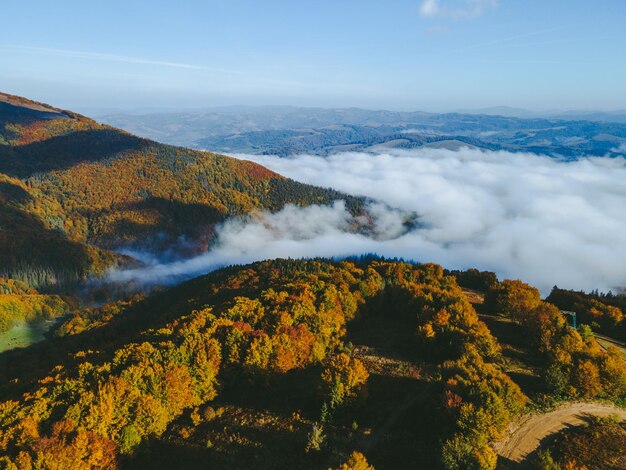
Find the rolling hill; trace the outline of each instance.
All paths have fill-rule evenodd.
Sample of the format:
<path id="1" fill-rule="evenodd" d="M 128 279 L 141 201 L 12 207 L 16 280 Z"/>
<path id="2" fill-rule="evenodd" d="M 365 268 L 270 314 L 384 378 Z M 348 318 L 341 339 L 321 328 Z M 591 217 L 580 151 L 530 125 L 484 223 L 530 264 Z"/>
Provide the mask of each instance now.
<path id="1" fill-rule="evenodd" d="M 496 363 L 500 348 L 454 281 L 437 266 L 372 261 L 348 262 L 278 260 L 224 269 L 122 307 L 116 315 L 92 328 L 0 356 L 0 372 L 9 379 L 0 388 L 0 464 L 39 467 L 72 465 L 76 468 L 323 468 L 338 467 L 354 449 L 367 453 L 378 468 L 441 467 L 439 456 L 444 439 L 461 439 L 476 450 L 450 449 L 452 457 L 468 463 L 494 455 L 486 442 L 525 406 L 526 397 Z M 497 424 L 483 436 L 474 435 L 456 424 L 459 409 L 447 409 L 439 404 L 444 390 L 460 396 L 483 414 L 492 400 L 498 403 Z M 437 373 L 457 380 L 457 385 L 436 380 Z M 436 316 L 438 308 L 451 311 L 445 320 Z M 87 325 L 99 316 L 83 318 Z M 416 329 L 422 332 L 420 341 L 415 335 Z"/>
<path id="2" fill-rule="evenodd" d="M 0 427 L 0 465 L 9 468 L 234 468 L 311 468 L 367 469 L 365 458 L 378 469 L 494 469 L 498 465 L 515 464 L 501 447 L 499 456 L 493 443 L 507 438 L 509 426 L 531 411 L 542 412 L 563 399 L 623 401 L 626 397 L 626 364 L 616 349 L 601 350 L 592 336 L 582 335 L 569 326 L 557 308 L 540 300 L 537 290 L 516 280 L 499 282 L 493 273 L 443 271 L 442 267 L 364 258 L 338 262 L 329 260 L 276 260 L 226 268 L 143 298 L 74 314 L 61 329 L 63 336 L 0 355 Z M 593 455 L 586 455 L 580 466 L 593 462 Z M 485 290 L 469 291 L 458 283 Z"/>
<path id="3" fill-rule="evenodd" d="M 247 213 L 256 209 L 278 210 L 288 203 L 299 205 L 328 204 L 337 199 L 345 199 L 351 211 L 359 211 L 363 202 L 334 191 L 297 183 L 256 164 L 220 155 L 161 144 L 96 122 L 86 117 L 16 96 L 0 93 L 0 276 L 23 280 L 32 286 L 46 289 L 83 280 L 88 276 L 101 273 L 109 266 L 129 264 L 135 261 L 113 253 L 116 248 L 135 244 L 165 246 L 182 237 L 193 240 L 200 247 L 210 245 L 214 225 L 229 217 Z"/>
<path id="4" fill-rule="evenodd" d="M 117 254 L 115 249 L 129 245 L 167 247 L 184 237 L 199 246 L 211 244 L 214 224 L 257 209 L 278 210 L 286 204 L 328 204 L 341 197 L 355 215 L 365 210 L 365 201 L 328 190 L 296 183 L 249 161 L 157 143 L 65 111 L 17 97 L 0 95 L 0 333 L 20 322 L 58 318 L 46 340 L 0 354 L 0 469 L 225 468 L 333 468 L 343 470 L 426 468 L 452 470 L 505 468 L 547 453 L 522 426 L 517 434 L 510 434 L 532 411 L 549 420 L 551 406 L 566 399 L 583 401 L 585 410 L 598 410 L 596 399 L 623 405 L 626 396 L 626 366 L 622 350 L 596 339 L 593 331 L 623 339 L 625 323 L 623 296 L 555 290 L 545 302 L 537 289 L 518 280 L 498 280 L 494 272 L 446 271 L 441 266 L 387 260 L 372 256 L 342 260 L 273 260 L 227 267 L 166 289 L 82 309 L 65 292 L 112 266 L 138 264 L 137 260 Z M 567 430 L 552 451 L 561 469 L 619 458 L 624 429 L 614 422 L 595 426 L 611 438 L 612 446 L 599 456 L 578 452 L 566 440 L 584 438 L 593 431 Z M 572 329 L 560 308 L 576 311 L 583 325 Z M 466 140 L 434 138 L 421 144 L 452 145 Z M 526 441 L 524 456 L 509 452 L 512 441 Z"/>
<path id="5" fill-rule="evenodd" d="M 503 150 L 515 152 L 531 152 L 566 158 L 623 154 L 622 146 L 626 141 L 626 127 L 619 115 L 605 114 L 601 119 L 590 115 L 567 114 L 550 116 L 514 113 L 502 108 L 486 109 L 476 113 L 452 113 L 398 112 L 352 108 L 335 109 L 264 106 L 221 108 L 176 113 L 118 114 L 103 116 L 105 122 L 144 136 L 187 147 L 230 153 L 275 154 L 282 156 L 301 153 L 325 155 L 346 151 L 366 151 L 373 146 L 401 148 L 438 147 L 444 146 L 454 148 L 462 145 L 490 150 Z"/>

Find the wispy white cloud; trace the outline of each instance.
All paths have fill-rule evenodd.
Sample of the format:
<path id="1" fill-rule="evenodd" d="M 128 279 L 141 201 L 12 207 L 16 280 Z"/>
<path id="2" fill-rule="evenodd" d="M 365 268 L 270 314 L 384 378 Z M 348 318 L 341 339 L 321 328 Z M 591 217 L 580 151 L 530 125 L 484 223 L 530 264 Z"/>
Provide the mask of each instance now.
<path id="1" fill-rule="evenodd" d="M 99 61 L 105 61 L 170 68 L 202 72 L 214 75 L 216 79 L 227 85 L 227 89 L 239 92 L 246 90 L 251 86 L 251 91 L 258 92 L 260 84 L 269 90 L 279 90 L 284 93 L 299 93 L 303 92 L 332 93 L 336 94 L 351 93 L 373 94 L 379 92 L 377 88 L 361 84 L 356 84 L 351 81 L 318 81 L 283 78 L 285 74 L 255 70 L 254 73 L 244 70 L 234 70 L 188 63 L 149 59 L 116 54 L 63 49 L 24 45 L 0 44 L 0 51 L 4 50 L 71 58 Z M 254 80 L 250 81 L 251 75 L 254 75 Z"/>
<path id="2" fill-rule="evenodd" d="M 429 17 L 436 16 L 439 11 L 439 7 L 438 0 L 423 0 L 420 6 L 420 13 L 422 16 Z"/>
<path id="3" fill-rule="evenodd" d="M 470 19 L 481 15 L 487 10 L 496 6 L 499 0 L 422 0 L 419 9 L 420 14 L 424 17 L 444 17 L 457 20 L 464 19 Z"/>
<path id="4" fill-rule="evenodd" d="M 200 70 L 208 70 L 216 72 L 232 74 L 233 72 L 229 70 L 215 69 L 200 65 L 159 60 L 147 59 L 129 56 L 114 54 L 73 50 L 41 47 L 24 45 L 0 45 L 1 49 L 15 50 L 20 51 L 46 54 L 74 58 L 78 58 L 92 60 L 100 60 L 135 64 L 150 65 L 174 68 Z"/>

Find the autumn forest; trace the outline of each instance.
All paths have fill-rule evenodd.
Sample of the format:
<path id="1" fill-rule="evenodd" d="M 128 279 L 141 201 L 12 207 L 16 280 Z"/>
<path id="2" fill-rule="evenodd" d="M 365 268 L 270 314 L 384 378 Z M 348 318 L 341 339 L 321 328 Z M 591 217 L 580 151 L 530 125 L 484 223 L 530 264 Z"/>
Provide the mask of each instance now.
<path id="1" fill-rule="evenodd" d="M 46 320 L 52 324 L 44 339 L 24 347 L 6 347 L 0 354 L 0 469 L 230 468 L 284 468 L 356 470 L 413 468 L 452 469 L 536 468 L 565 469 L 625 468 L 626 428 L 619 418 L 626 416 L 626 299 L 622 294 L 574 291 L 556 287 L 546 296 L 522 280 L 499 279 L 492 271 L 450 270 L 443 266 L 368 255 L 344 258 L 278 259 L 228 266 L 175 285 L 142 287 L 100 282 L 110 270 L 141 267 L 145 262 L 120 249 L 172 250 L 177 257 L 190 257 L 212 249 L 217 224 L 259 210 L 276 212 L 287 206 L 328 206 L 342 199 L 348 212 L 369 224 L 368 200 L 293 181 L 250 161 L 157 143 L 52 106 L 0 93 L 0 332 Z M 559 412 L 574 403 L 600 407 L 584 427 L 572 427 L 518 455 L 526 436 L 519 434 L 525 419 Z M 604 446 L 600 453 L 584 451 L 589 445 Z"/>

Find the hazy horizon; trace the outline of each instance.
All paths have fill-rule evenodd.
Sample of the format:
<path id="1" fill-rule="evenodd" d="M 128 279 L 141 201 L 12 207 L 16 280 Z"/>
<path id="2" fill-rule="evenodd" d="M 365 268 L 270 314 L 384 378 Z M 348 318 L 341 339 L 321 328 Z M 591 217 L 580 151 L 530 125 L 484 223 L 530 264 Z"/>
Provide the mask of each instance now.
<path id="1" fill-rule="evenodd" d="M 488 114 L 500 111 L 505 115 L 526 114 L 530 117 L 553 116 L 561 114 L 583 114 L 587 113 L 626 114 L 626 108 L 571 108 L 530 109 L 504 105 L 499 105 L 471 108 L 406 108 L 354 106 L 309 106 L 293 104 L 276 104 L 272 103 L 260 104 L 230 104 L 210 106 L 158 107 L 97 107 L 81 106 L 70 108 L 74 111 L 96 118 L 116 114 L 129 114 L 133 115 L 144 114 L 168 114 L 214 112 L 232 110 L 239 108 L 250 109 L 279 108 L 310 109 L 328 110 L 333 109 L 356 109 L 375 112 L 382 111 L 387 112 L 416 113 L 420 112 L 436 114 L 458 113 L 473 114 Z"/>
<path id="2" fill-rule="evenodd" d="M 626 91 L 623 86 L 626 64 L 618 60 L 626 37 L 620 22 L 626 13 L 626 4 L 617 0 L 605 0 L 600 8 L 587 2 L 491 0 L 401 0 L 390 6 L 372 0 L 339 2 L 325 0 L 308 5 L 279 0 L 260 4 L 256 2 L 192 1 L 182 7 L 162 1 L 110 2 L 95 4 L 70 0 L 56 5 L 38 0 L 29 3 L 9 2 L 3 9 L 7 21 L 0 32 L 0 90 L 71 109 L 197 108 L 237 105 L 287 105 L 330 108 L 358 107 L 367 109 L 416 110 L 436 112 L 508 106 L 545 112 L 555 110 L 626 110 Z"/>

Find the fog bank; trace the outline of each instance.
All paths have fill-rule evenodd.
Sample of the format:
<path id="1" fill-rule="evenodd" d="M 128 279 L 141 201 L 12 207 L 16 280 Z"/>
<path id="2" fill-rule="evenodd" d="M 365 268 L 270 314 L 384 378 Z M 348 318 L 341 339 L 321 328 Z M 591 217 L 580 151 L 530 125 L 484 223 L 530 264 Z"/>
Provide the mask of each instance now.
<path id="1" fill-rule="evenodd" d="M 536 285 L 546 294 L 555 283 L 564 288 L 614 290 L 626 286 L 626 159 L 592 158 L 569 162 L 532 154 L 482 151 L 464 148 L 458 151 L 440 149 L 396 150 L 379 153 L 344 153 L 328 157 L 304 155 L 287 158 L 268 156 L 239 155 L 301 182 L 330 187 L 354 195 L 366 196 L 385 203 L 369 206 L 372 222 L 352 217 L 341 202 L 331 207 L 315 206 L 300 208 L 289 206 L 275 214 L 262 212 L 246 218 L 228 221 L 217 229 L 217 243 L 211 251 L 194 259 L 152 265 L 142 269 L 109 273 L 112 280 L 123 281 L 132 279 L 153 283 L 171 282 L 201 274 L 225 265 L 279 257 L 346 256 L 374 252 L 384 256 L 439 263 L 449 268 L 476 268 L 495 271 L 500 277 L 519 278 Z M 408 232 L 404 224 L 412 211 L 419 215 L 419 226 Z"/>
<path id="2" fill-rule="evenodd" d="M 488 152 L 465 148 L 458 151 L 441 149 L 395 150 L 382 153 L 347 153 L 326 157 L 303 155 L 287 159 L 268 156 L 239 156 L 262 164 L 277 172 L 302 182 L 331 187 L 353 195 L 364 195 L 404 209 L 417 212 L 425 227 L 385 246 L 380 252 L 417 260 L 437 262 L 451 268 L 478 268 L 496 271 L 500 276 L 519 278 L 537 285 L 545 292 L 555 285 L 577 289 L 619 289 L 626 285 L 626 159 L 592 158 L 569 162 L 528 153 Z"/>
<path id="3" fill-rule="evenodd" d="M 194 258 L 164 263 L 154 254 L 126 249 L 124 253 L 144 262 L 149 266 L 127 270 L 114 270 L 108 273 L 108 280 L 115 282 L 133 281 L 148 284 L 171 284 L 227 265 L 248 263 L 259 260 L 277 258 L 298 258 L 318 256 L 331 257 L 344 257 L 359 253 L 366 253 L 392 243 L 406 235 L 414 224 L 415 215 L 409 212 L 391 209 L 383 204 L 374 203 L 367 206 L 368 216 L 354 216 L 346 209 L 344 201 L 337 201 L 331 206 L 314 205 L 301 208 L 289 204 L 276 214 L 261 210 L 245 217 L 233 218 L 217 227 L 217 241 L 210 251 Z"/>

